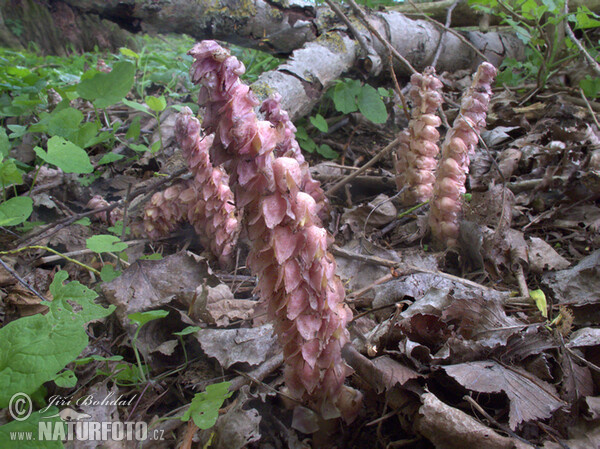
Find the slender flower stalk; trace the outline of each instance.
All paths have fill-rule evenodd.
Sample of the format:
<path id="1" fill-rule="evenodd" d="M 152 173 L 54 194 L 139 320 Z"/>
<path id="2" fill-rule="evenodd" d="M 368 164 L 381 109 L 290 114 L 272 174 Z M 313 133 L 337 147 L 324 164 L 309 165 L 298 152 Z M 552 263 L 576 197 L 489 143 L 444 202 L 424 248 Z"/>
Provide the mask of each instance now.
<path id="1" fill-rule="evenodd" d="M 459 115 L 455 120 L 452 128 L 447 134 L 442 147 L 442 156 L 434 187 L 434 193 L 429 216 L 429 222 L 434 239 L 448 247 L 455 246 L 458 240 L 459 232 L 460 216 L 462 209 L 462 197 L 466 191 L 465 185 L 470 163 L 469 157 L 478 142 L 480 133 L 485 126 L 488 107 L 491 96 L 491 85 L 497 72 L 496 68 L 491 64 L 484 62 L 479 67 L 470 87 L 462 98 Z"/>
<path id="2" fill-rule="evenodd" d="M 253 109 L 259 104 L 248 88 L 238 78 L 245 70 L 243 64 L 213 41 L 202 41 L 189 52 L 195 59 L 191 70 L 192 80 L 201 86 L 198 102 L 206 108 L 203 125 L 206 131 L 215 135 L 211 150 L 213 160 L 225 161 L 236 196 L 237 206 L 245 210 L 245 224 L 251 247 L 247 264 L 258 279 L 257 289 L 263 301 L 267 302 L 269 315 L 272 319 L 284 351 L 286 386 L 292 396 L 317 410 L 326 419 L 342 416 L 347 421 L 354 419 L 360 403 L 360 394 L 344 385 L 344 380 L 351 370 L 342 360 L 341 349 L 350 340 L 346 325 L 353 315 L 344 303 L 345 289 L 336 273 L 336 261 L 328 251 L 328 233 L 322 226 L 317 214 L 319 207 L 309 187 L 313 182 L 294 148 L 292 127 L 277 112 L 278 107 L 267 104 L 264 108 L 272 121 L 259 121 Z"/>
<path id="3" fill-rule="evenodd" d="M 427 67 L 422 74 L 412 74 L 410 96 L 414 105 L 411 114 L 412 118 L 407 129 L 401 132 L 402 139 L 395 156 L 396 183 L 399 190 L 404 189 L 400 200 L 407 205 L 418 203 L 430 200 L 433 195 L 433 185 L 435 181 L 436 158 L 439 152 L 438 144 L 439 134 L 436 128 L 440 126 L 442 120 L 435 114 L 443 101 L 441 93 L 442 83 L 435 75 L 434 67 Z"/>
<path id="4" fill-rule="evenodd" d="M 229 187 L 229 177 L 221 167 L 214 167 L 210 160 L 209 151 L 214 139 L 213 134 L 202 138 L 200 134 L 201 126 L 188 107 L 184 107 L 176 119 L 175 136 L 193 175 L 191 180 L 178 183 L 161 192 L 154 194 L 144 212 L 143 221 L 145 233 L 151 238 L 156 238 L 172 232 L 183 221 L 187 220 L 194 228 L 202 244 L 212 252 L 222 266 L 230 266 L 239 233 L 240 227 L 237 217 L 233 193 Z"/>

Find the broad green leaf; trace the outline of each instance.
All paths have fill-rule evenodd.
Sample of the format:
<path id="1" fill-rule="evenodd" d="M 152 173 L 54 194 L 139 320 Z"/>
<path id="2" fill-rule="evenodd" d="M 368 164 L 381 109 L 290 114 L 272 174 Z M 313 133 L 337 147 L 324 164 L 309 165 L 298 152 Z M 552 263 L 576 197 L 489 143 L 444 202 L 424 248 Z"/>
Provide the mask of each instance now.
<path id="1" fill-rule="evenodd" d="M 54 301 L 43 303 L 49 307 L 48 313 L 24 317 L 11 322 L 0 329 L 0 404 L 0 408 L 6 407 L 12 395 L 18 392 L 33 394 L 43 383 L 52 379 L 69 363 L 75 359 L 88 344 L 88 339 L 84 325 L 89 321 L 107 316 L 114 310 L 114 305 L 107 309 L 91 301 L 97 294 L 76 282 L 63 285 L 68 275 L 65 271 L 58 271 L 50 287 L 50 291 Z M 75 312 L 67 300 L 76 302 L 82 310 Z"/>
<path id="2" fill-rule="evenodd" d="M 134 51 L 130 49 L 125 47 L 121 47 L 119 50 L 121 54 L 122 54 L 125 56 L 137 59 L 139 59 L 139 54 Z"/>
<path id="3" fill-rule="evenodd" d="M 54 136 L 47 142 L 48 152 L 39 147 L 35 147 L 34 150 L 41 159 L 60 168 L 66 173 L 91 173 L 94 169 L 85 150 L 60 136 Z"/>
<path id="4" fill-rule="evenodd" d="M 90 226 L 91 224 L 91 220 L 88 218 L 90 217 L 84 217 L 74 222 L 74 224 L 76 224 L 84 226 Z"/>
<path id="5" fill-rule="evenodd" d="M 146 145 L 140 144 L 135 144 L 129 143 L 131 144 L 127 144 L 128 147 L 137 152 L 142 153 L 148 151 L 149 151 L 149 149 Z"/>
<path id="6" fill-rule="evenodd" d="M 158 97 L 151 96 L 147 96 L 145 99 L 146 104 L 154 111 L 157 112 L 162 112 L 166 107 L 166 101 L 164 96 Z"/>
<path id="7" fill-rule="evenodd" d="M 328 130 L 328 124 L 325 119 L 321 114 L 317 114 L 314 116 L 309 117 L 309 119 L 312 125 L 320 131 L 323 132 L 327 132 Z"/>
<path id="8" fill-rule="evenodd" d="M 547 307 L 547 303 L 546 298 L 544 293 L 541 289 L 537 289 L 529 292 L 530 296 L 535 303 L 537 307 L 540 311 L 543 317 L 547 318 L 548 316 Z"/>
<path id="9" fill-rule="evenodd" d="M 19 185 L 23 183 L 22 175 L 25 173 L 17 167 L 13 159 L 8 159 L 0 162 L 0 186 L 7 186 L 12 184 Z"/>
<path id="10" fill-rule="evenodd" d="M 9 153 L 11 148 L 7 134 L 5 128 L 1 127 L 0 130 L 0 161 L 5 157 L 7 157 Z"/>
<path id="11" fill-rule="evenodd" d="M 37 440 L 40 423 L 54 430 L 54 426 L 65 426 L 65 424 L 58 415 L 58 408 L 51 407 L 42 414 L 38 411 L 34 412 L 25 421 L 13 421 L 0 427 L 0 447 L 3 449 L 64 449 L 64 445 L 60 439 L 44 439 L 42 442 Z M 25 440 L 28 434 L 32 435 L 32 439 L 28 441 Z M 23 440 L 18 439 L 18 435 L 22 435 Z M 17 439 L 11 437 L 11 435 L 17 435 Z"/>
<path id="12" fill-rule="evenodd" d="M 339 155 L 339 154 L 328 145 L 326 144 L 322 144 L 317 147 L 317 151 L 318 153 L 326 158 L 330 159 L 334 159 L 340 156 Z"/>
<path id="13" fill-rule="evenodd" d="M 47 131 L 50 136 L 60 136 L 67 139 L 79 129 L 80 124 L 83 120 L 83 114 L 75 108 L 70 107 L 60 111 L 54 112 L 51 114 L 47 123 Z"/>
<path id="14" fill-rule="evenodd" d="M 77 92 L 83 98 L 92 102 L 98 108 L 105 108 L 114 104 L 120 101 L 129 93 L 134 81 L 135 68 L 134 64 L 126 61 L 115 63 L 110 73 L 97 72 L 91 78 L 85 79 L 77 86 Z"/>
<path id="15" fill-rule="evenodd" d="M 6 127 L 12 132 L 9 136 L 10 140 L 11 139 L 19 138 L 23 136 L 27 133 L 27 126 L 12 124 L 10 124 Z"/>
<path id="16" fill-rule="evenodd" d="M 13 197 L 6 201 L 0 203 L 0 226 L 14 226 L 22 223 L 27 220 L 33 211 L 33 200 L 29 197 Z"/>
<path id="17" fill-rule="evenodd" d="M 584 29 L 595 28 L 600 26 L 600 21 L 595 18 L 593 13 L 585 6 L 581 7 L 580 5 L 576 14 L 576 25 L 575 29 Z"/>
<path id="18" fill-rule="evenodd" d="M 128 318 L 139 325 L 142 326 L 148 322 L 158 319 L 166 317 L 169 313 L 169 311 L 161 310 L 152 310 L 150 311 L 133 313 L 128 315 Z"/>
<path id="19" fill-rule="evenodd" d="M 340 82 L 334 88 L 333 95 L 333 99 L 336 109 L 344 114 L 348 114 L 357 110 L 357 102 L 356 98 L 360 89 L 355 89 L 351 85 L 349 89 L 349 87 L 346 83 Z"/>
<path id="20" fill-rule="evenodd" d="M 110 163 L 115 162 L 124 158 L 124 156 L 119 154 L 113 153 L 107 153 L 98 161 L 98 165 L 105 165 Z"/>
<path id="21" fill-rule="evenodd" d="M 302 149 L 303 150 L 309 152 L 307 153 L 312 153 L 317 149 L 317 145 L 314 140 L 309 137 L 305 140 L 299 140 L 299 143 Z"/>
<path id="22" fill-rule="evenodd" d="M 113 235 L 103 234 L 99 234 L 91 237 L 86 240 L 86 247 L 91 250 L 97 253 L 112 252 L 120 252 L 124 250 L 128 247 L 127 243 L 121 242 L 119 238 Z"/>
<path id="23" fill-rule="evenodd" d="M 596 98 L 600 93 L 600 78 L 593 78 L 588 74 L 584 79 L 580 80 L 579 84 L 583 91 L 586 97 L 591 98 Z"/>
<path id="24" fill-rule="evenodd" d="M 109 264 L 105 264 L 102 268 L 100 274 L 101 280 L 104 282 L 109 282 L 120 276 L 122 274 L 121 271 L 116 270 L 113 266 Z"/>
<path id="25" fill-rule="evenodd" d="M 233 392 L 229 392 L 230 382 L 222 382 L 216 384 L 208 385 L 205 392 L 197 393 L 194 397 L 189 407 L 181 418 L 182 421 L 187 421 L 191 418 L 196 426 L 204 430 L 211 428 L 215 423 L 218 417 L 218 413 L 225 400 L 231 396 Z"/>
<path id="26" fill-rule="evenodd" d="M 75 374 L 72 370 L 65 370 L 57 375 L 54 379 L 55 384 L 59 387 L 64 388 L 72 388 L 76 386 L 77 382 L 77 378 Z"/>
<path id="27" fill-rule="evenodd" d="M 198 332 L 201 328 L 197 326 L 187 326 L 187 327 L 183 329 L 184 330 L 178 332 L 174 332 L 173 335 L 182 336 L 183 336 Z"/>
<path id="28" fill-rule="evenodd" d="M 147 105 L 143 104 L 133 101 L 128 100 L 125 98 L 123 98 L 122 101 L 125 105 L 133 109 L 152 115 L 149 110 Z"/>
<path id="29" fill-rule="evenodd" d="M 358 97 L 358 106 L 360 111 L 366 118 L 374 123 L 385 123 L 388 116 L 385 104 L 376 89 L 369 85 L 364 85 Z"/>
<path id="30" fill-rule="evenodd" d="M 139 117 L 134 118 L 127 131 L 126 135 L 126 139 L 136 139 L 139 137 L 141 130 L 141 124 L 140 126 L 141 117 L 137 116 Z"/>
<path id="31" fill-rule="evenodd" d="M 158 140 L 153 143 L 152 144 L 150 148 L 150 152 L 153 154 L 157 152 L 161 149 L 162 145 L 161 141 L 159 140 Z"/>
<path id="32" fill-rule="evenodd" d="M 87 122 L 80 126 L 74 132 L 70 133 L 67 137 L 70 141 L 82 148 L 86 148 L 93 145 L 97 143 L 96 135 L 99 129 L 99 126 L 97 122 L 91 121 L 92 122 Z"/>

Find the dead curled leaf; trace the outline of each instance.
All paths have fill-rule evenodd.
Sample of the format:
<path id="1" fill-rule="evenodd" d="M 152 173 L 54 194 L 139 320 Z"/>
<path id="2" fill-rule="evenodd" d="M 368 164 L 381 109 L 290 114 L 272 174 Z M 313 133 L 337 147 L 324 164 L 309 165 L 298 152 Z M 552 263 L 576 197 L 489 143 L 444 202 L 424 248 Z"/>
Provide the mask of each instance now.
<path id="1" fill-rule="evenodd" d="M 435 445 L 436 449 L 462 449 L 466 448 L 489 449 L 509 449 L 531 447 L 518 441 L 500 435 L 462 411 L 446 404 L 439 400 L 434 394 L 428 392 L 420 396 L 423 404 L 419 410 L 416 422 L 416 429 Z"/>
<path id="2" fill-rule="evenodd" d="M 483 393 L 497 393 L 504 392 L 510 401 L 509 424 L 510 428 L 514 430 L 523 422 L 549 418 L 559 408 L 566 405 L 558 396 L 555 388 L 547 383 L 519 368 L 513 367 L 507 368 L 493 361 L 476 361 L 447 366 L 442 368 L 446 373 L 467 389 Z"/>
<path id="3" fill-rule="evenodd" d="M 252 366 L 258 365 L 263 362 L 278 349 L 276 338 L 273 332 L 273 327 L 270 323 L 262 326 L 254 328 L 228 329 L 203 329 L 197 332 L 195 335 L 205 353 L 210 357 L 215 357 L 219 362 L 222 367 L 226 369 L 236 363 L 246 363 Z"/>

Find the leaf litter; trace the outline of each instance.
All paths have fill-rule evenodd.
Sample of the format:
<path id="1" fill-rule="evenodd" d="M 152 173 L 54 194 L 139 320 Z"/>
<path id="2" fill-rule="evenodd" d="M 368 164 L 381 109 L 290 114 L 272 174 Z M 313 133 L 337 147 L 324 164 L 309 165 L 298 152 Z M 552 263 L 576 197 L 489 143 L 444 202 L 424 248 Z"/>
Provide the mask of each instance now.
<path id="1" fill-rule="evenodd" d="M 488 147 L 474 154 L 469 182 L 472 192 L 465 209 L 460 251 L 437 253 L 428 248 L 422 226 L 427 207 L 404 213 L 395 200 L 396 190 L 383 180 L 390 175 L 391 161 L 382 161 L 333 197 L 329 229 L 336 235 L 338 267 L 356 317 L 351 326 L 354 356 L 344 355 L 355 372 L 350 381 L 365 393 L 364 407 L 354 427 L 338 433 L 340 447 L 359 447 L 413 440 L 416 448 L 600 447 L 599 308 L 600 222 L 598 182 L 600 131 L 586 119 L 584 109 L 552 100 L 517 109 L 513 92 L 505 91 L 493 101 L 485 141 Z M 185 227 L 169 241 L 128 247 L 128 263 L 112 262 L 122 275 L 101 284 L 102 302 L 116 306 L 116 313 L 88 326 L 95 337 L 82 355 L 109 358 L 117 354 L 128 360 L 93 361 L 88 367 L 75 368 L 80 379 L 89 379 L 85 394 L 141 395 L 134 409 L 115 407 L 104 410 L 104 418 L 156 420 L 189 403 L 193 394 L 224 378 L 248 385 L 228 404 L 211 431 L 201 431 L 200 444 L 206 444 L 214 431 L 213 447 L 304 447 L 305 432 L 315 428 L 308 413 L 294 417 L 274 392 L 282 386 L 277 356 L 279 348 L 253 292 L 256 281 L 243 266 L 246 248 L 242 242 L 238 266 L 232 271 L 218 270 Z M 162 136 L 165 151 L 144 154 L 134 170 L 119 161 L 89 186 L 75 185 L 73 174 L 42 168 L 33 197 L 36 217 L 50 222 L 83 207 L 95 194 L 111 200 L 107 204 L 124 199 L 131 182 L 147 187 L 156 184 L 150 175 L 161 165 L 164 173 L 176 173 L 172 127 L 175 114 L 168 108 L 159 122 L 144 115 L 143 127 L 154 143 Z M 3 323 L 48 309 L 46 304 L 1 269 Z M 111 223 L 92 216 L 92 228 L 75 223 L 41 239 L 42 244 L 68 252 L 84 250 L 86 237 L 105 233 Z M 10 266 L 47 297 L 56 260 L 30 265 L 46 253 L 42 250 L 10 259 Z M 354 139 L 342 128 L 334 136 L 348 144 L 346 164 L 359 164 L 387 142 L 362 122 Z M 312 168 L 319 178 L 333 186 L 347 171 L 327 163 Z M 167 310 L 167 317 L 144 324 L 137 335 L 130 313 Z M 132 345 L 134 337 L 152 384 L 137 380 Z M 83 269 L 69 262 L 65 266 L 71 277 L 91 285 L 95 280 Z M 185 426 L 169 424 L 169 447 L 184 440 Z M 547 318 L 528 293 L 540 289 L 547 301 Z M 99 269 L 111 255 L 85 254 L 85 261 Z M 112 381 L 94 381 L 95 369 L 116 373 Z M 166 255 L 160 260 L 138 259 L 158 249 Z M 123 116 L 117 106 L 107 106 L 107 115 Z M 107 447 L 126 447 L 113 441 Z M 95 102 L 97 93 L 85 92 Z M 128 153 L 126 145 L 114 151 Z M 81 406 L 79 412 L 97 412 Z M 135 217 L 135 200 L 129 212 Z"/>

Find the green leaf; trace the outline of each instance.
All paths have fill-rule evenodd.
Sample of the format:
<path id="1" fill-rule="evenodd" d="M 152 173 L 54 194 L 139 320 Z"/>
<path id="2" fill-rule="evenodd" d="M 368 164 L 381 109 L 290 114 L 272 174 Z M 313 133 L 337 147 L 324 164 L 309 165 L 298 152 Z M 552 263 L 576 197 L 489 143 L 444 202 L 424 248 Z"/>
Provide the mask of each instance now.
<path id="1" fill-rule="evenodd" d="M 68 136 L 68 139 L 75 144 L 83 148 L 86 148 L 96 144 L 104 140 L 106 136 L 102 135 L 97 137 L 96 135 L 99 129 L 98 123 L 94 122 L 86 122 Z M 109 135 L 111 133 L 106 133 Z"/>
<path id="2" fill-rule="evenodd" d="M 86 239 L 86 247 L 91 250 L 97 253 L 112 252 L 120 252 L 124 250 L 128 247 L 127 243 L 121 242 L 119 238 L 114 235 L 103 234 L 99 235 L 96 235 Z"/>
<path id="3" fill-rule="evenodd" d="M 14 197 L 0 204 L 0 226 L 14 226 L 25 222 L 29 217 L 33 211 L 33 200 L 29 197 Z"/>
<path id="4" fill-rule="evenodd" d="M 75 374 L 72 370 L 65 370 L 57 375 L 54 379 L 54 381 L 58 387 L 65 388 L 72 388 L 76 386 L 77 382 L 77 378 Z"/>
<path id="5" fill-rule="evenodd" d="M 540 311 L 543 317 L 547 318 L 548 316 L 547 307 L 547 303 L 546 298 L 544 293 L 541 289 L 537 289 L 529 292 L 530 296 L 535 303 L 537 307 Z"/>
<path id="6" fill-rule="evenodd" d="M 104 357 L 96 355 L 94 355 L 87 357 L 79 359 L 78 359 L 74 361 L 75 365 L 83 365 L 89 363 L 93 361 L 99 361 L 103 362 L 112 361 L 119 361 L 123 360 L 123 357 L 118 355 L 113 356 L 109 357 Z"/>
<path id="7" fill-rule="evenodd" d="M 122 101 L 125 105 L 133 109 L 152 115 L 148 108 L 148 106 L 137 102 L 128 100 L 125 98 L 123 98 Z"/>
<path id="8" fill-rule="evenodd" d="M 153 154 L 160 150 L 162 146 L 162 142 L 159 140 L 158 140 L 153 143 L 152 144 L 150 148 L 150 152 Z"/>
<path id="9" fill-rule="evenodd" d="M 128 315 L 128 318 L 139 325 L 142 326 L 148 322 L 166 317 L 169 313 L 169 311 L 162 310 L 154 310 L 143 312 L 139 312 L 133 313 Z"/>
<path id="10" fill-rule="evenodd" d="M 190 406 L 181 418 L 182 421 L 188 421 L 191 417 L 198 428 L 205 430 L 211 428 L 215 423 L 218 417 L 218 413 L 225 400 L 231 396 L 233 392 L 229 392 L 230 382 L 223 382 L 215 384 L 208 385 L 205 392 L 197 393 L 192 400 Z"/>
<path id="11" fill-rule="evenodd" d="M 600 92 L 600 78 L 593 78 L 588 74 L 584 79 L 580 80 L 579 84 L 583 91 L 586 97 L 591 98 L 595 98 L 599 96 Z"/>
<path id="12" fill-rule="evenodd" d="M 358 106 L 360 111 L 366 118 L 374 123 L 386 123 L 388 115 L 385 104 L 376 89 L 369 85 L 364 85 L 358 97 Z"/>
<path id="13" fill-rule="evenodd" d="M 119 154 L 113 153 L 107 153 L 98 161 L 98 165 L 104 165 L 109 164 L 113 162 L 115 162 L 124 158 L 125 156 Z"/>
<path id="14" fill-rule="evenodd" d="M 122 274 L 121 271 L 116 270 L 113 266 L 109 264 L 104 264 L 100 272 L 100 276 L 102 281 L 105 282 L 109 282 L 118 277 Z"/>
<path id="15" fill-rule="evenodd" d="M 68 139 L 71 134 L 77 131 L 84 117 L 80 111 L 74 108 L 70 107 L 65 109 L 56 112 L 56 111 L 51 114 L 47 123 L 47 131 L 50 136 L 60 136 Z"/>
<path id="16" fill-rule="evenodd" d="M 107 309 L 92 301 L 98 295 L 78 282 L 63 283 L 69 275 L 64 271 L 58 271 L 49 287 L 54 301 L 41 303 L 48 306 L 48 313 L 24 317 L 11 322 L 0 329 L 0 402 L 0 408 L 6 407 L 12 395 L 18 392 L 33 394 L 43 383 L 52 379 L 69 363 L 75 359 L 88 344 L 88 339 L 85 329 L 85 323 L 105 317 L 114 311 L 114 305 Z M 74 312 L 68 301 L 78 303 L 80 311 Z"/>
<path id="17" fill-rule="evenodd" d="M 594 18 L 594 14 L 587 7 L 583 6 L 579 6 L 576 15 L 576 25 L 575 29 L 584 29 L 595 28 L 600 26 L 600 21 Z"/>
<path id="18" fill-rule="evenodd" d="M 355 83 L 350 83 L 340 82 L 334 87 L 333 96 L 334 105 L 336 109 L 344 114 L 348 114 L 357 110 L 357 97 L 361 87 L 359 82 Z"/>
<path id="19" fill-rule="evenodd" d="M 159 253 L 153 253 L 153 254 L 142 256 L 139 258 L 142 260 L 162 260 L 163 258 L 163 256 Z"/>
<path id="20" fill-rule="evenodd" d="M 315 114 L 317 115 L 313 117 L 313 116 L 309 117 L 309 119 L 312 125 L 320 131 L 323 132 L 327 132 L 328 130 L 328 124 L 325 119 L 321 114 Z"/>
<path id="21" fill-rule="evenodd" d="M 137 116 L 139 117 L 134 118 L 127 131 L 126 135 L 126 139 L 136 139 L 139 137 L 141 130 L 141 124 L 140 126 L 141 117 Z"/>
<path id="22" fill-rule="evenodd" d="M 145 99 L 146 104 L 154 111 L 157 112 L 162 112 L 166 107 L 166 101 L 164 96 L 158 97 L 151 96 L 147 96 Z"/>
<path id="23" fill-rule="evenodd" d="M 148 151 L 149 151 L 149 149 L 146 145 L 140 144 L 133 144 L 131 143 L 126 145 L 133 150 L 137 152 L 142 153 Z"/>
<path id="24" fill-rule="evenodd" d="M 7 127 L 11 132 L 9 136 L 10 139 L 14 139 L 19 138 L 23 136 L 27 133 L 27 126 L 12 124 L 7 125 Z"/>
<path id="25" fill-rule="evenodd" d="M 129 57 L 136 59 L 138 59 L 140 58 L 139 54 L 134 51 L 130 49 L 125 47 L 121 47 L 119 50 L 122 55 Z"/>
<path id="26" fill-rule="evenodd" d="M 91 173 L 94 169 L 85 150 L 60 136 L 54 136 L 47 142 L 48 152 L 39 147 L 35 147 L 34 150 L 41 159 L 60 168 L 66 173 Z"/>
<path id="27" fill-rule="evenodd" d="M 82 80 L 77 87 L 77 91 L 80 96 L 85 99 L 93 102 L 94 106 L 98 108 L 105 108 L 114 104 L 122 100 L 129 92 L 134 82 L 135 66 L 131 62 L 123 61 L 115 64 L 110 73 L 97 72 L 90 78 Z"/>
<path id="28" fill-rule="evenodd" d="M 65 426 L 58 415 L 58 409 L 53 406 L 42 414 L 38 411 L 34 412 L 25 421 L 13 421 L 0 427 L 0 447 L 3 449 L 64 449 L 64 445 L 60 439 L 51 439 L 39 441 L 37 439 L 40 422 L 47 426 Z M 10 437 L 15 434 L 24 436 L 30 434 L 34 437 L 29 441 L 12 438 Z"/>
<path id="29" fill-rule="evenodd" d="M 1 127 L 3 128 L 0 128 L 0 162 L 3 158 L 8 156 L 11 148 L 10 144 L 5 128 Z"/>
<path id="30" fill-rule="evenodd" d="M 0 186 L 7 186 L 12 184 L 19 185 L 23 183 L 22 175 L 25 173 L 17 167 L 13 159 L 8 159 L 0 163 Z"/>
<path id="31" fill-rule="evenodd" d="M 182 336 L 183 336 L 198 332 L 201 328 L 197 326 L 189 326 L 178 332 L 174 332 L 173 335 Z"/>
<path id="32" fill-rule="evenodd" d="M 317 152 L 324 157 L 330 159 L 334 159 L 340 156 L 339 155 L 339 154 L 328 145 L 326 144 L 322 144 L 317 147 Z"/>

